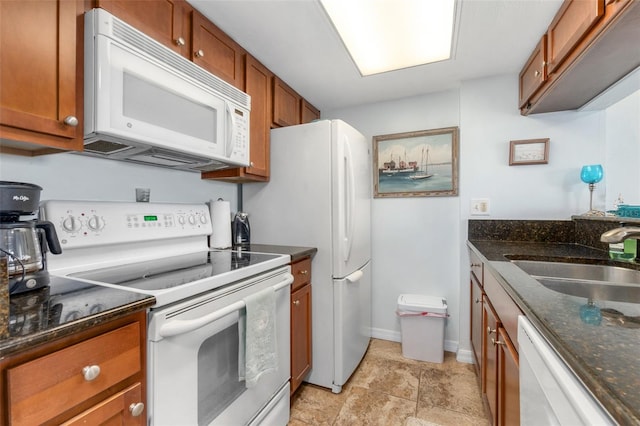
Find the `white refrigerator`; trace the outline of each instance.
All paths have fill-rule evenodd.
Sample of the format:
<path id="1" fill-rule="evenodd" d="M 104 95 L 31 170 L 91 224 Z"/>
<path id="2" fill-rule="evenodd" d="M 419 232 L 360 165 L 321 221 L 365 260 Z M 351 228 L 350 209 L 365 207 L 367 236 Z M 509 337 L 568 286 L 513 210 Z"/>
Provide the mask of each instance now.
<path id="1" fill-rule="evenodd" d="M 364 356 L 371 337 L 371 166 L 371 145 L 362 134 L 341 120 L 323 120 L 306 124 L 271 130 L 271 170 L 269 183 L 243 185 L 243 210 L 249 213 L 252 243 L 316 247 L 318 250 L 312 261 L 312 368 L 305 381 L 339 392 Z"/>

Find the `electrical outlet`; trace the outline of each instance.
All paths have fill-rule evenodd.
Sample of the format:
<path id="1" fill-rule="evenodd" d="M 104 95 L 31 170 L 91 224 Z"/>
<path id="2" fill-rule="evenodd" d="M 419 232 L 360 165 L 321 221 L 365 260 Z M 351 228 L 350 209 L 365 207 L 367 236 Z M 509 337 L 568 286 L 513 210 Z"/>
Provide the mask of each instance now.
<path id="1" fill-rule="evenodd" d="M 470 216 L 490 216 L 490 199 L 482 198 L 484 199 L 471 199 L 470 206 Z"/>

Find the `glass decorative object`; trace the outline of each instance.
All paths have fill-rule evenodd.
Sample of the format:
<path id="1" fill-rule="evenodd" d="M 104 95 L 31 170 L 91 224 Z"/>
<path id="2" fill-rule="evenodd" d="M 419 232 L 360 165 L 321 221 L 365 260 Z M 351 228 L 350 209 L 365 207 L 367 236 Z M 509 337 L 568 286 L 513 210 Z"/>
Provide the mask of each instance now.
<path id="1" fill-rule="evenodd" d="M 590 193 L 590 200 L 589 211 L 583 214 L 589 216 L 603 216 L 606 214 L 602 211 L 596 210 L 593 209 L 593 192 L 595 188 L 595 184 L 601 181 L 603 177 L 603 169 L 601 164 L 597 164 L 595 165 L 586 165 L 582 167 L 580 176 L 582 181 L 588 184 Z"/>

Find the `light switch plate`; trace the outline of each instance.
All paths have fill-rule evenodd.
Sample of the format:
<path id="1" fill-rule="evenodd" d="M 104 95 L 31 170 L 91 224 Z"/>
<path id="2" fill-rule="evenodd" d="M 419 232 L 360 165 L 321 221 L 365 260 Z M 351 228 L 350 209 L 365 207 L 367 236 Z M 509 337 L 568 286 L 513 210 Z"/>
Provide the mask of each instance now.
<path id="1" fill-rule="evenodd" d="M 483 199 L 477 198 L 479 199 L 471 199 L 470 204 L 470 216 L 490 216 L 490 199 L 486 198 L 481 198 Z"/>

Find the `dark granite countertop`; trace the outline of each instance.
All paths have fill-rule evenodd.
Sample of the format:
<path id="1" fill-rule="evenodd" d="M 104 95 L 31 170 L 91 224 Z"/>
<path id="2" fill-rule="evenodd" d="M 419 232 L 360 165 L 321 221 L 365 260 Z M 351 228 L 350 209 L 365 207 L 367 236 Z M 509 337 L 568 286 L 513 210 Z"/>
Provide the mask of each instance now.
<path id="1" fill-rule="evenodd" d="M 578 244 L 557 242 L 553 243 L 486 240 L 470 240 L 467 245 L 484 260 L 486 270 L 494 275 L 530 320 L 592 393 L 620 424 L 640 424 L 640 335 L 640 328 L 631 328 L 604 317 L 599 325 L 587 324 L 580 319 L 580 307 L 586 304 L 588 299 L 556 292 L 545 287 L 512 263 L 509 259 L 553 260 L 557 261 L 582 259 L 586 263 L 603 263 L 640 269 L 638 263 L 622 263 L 609 260 L 606 251 Z M 596 304 L 601 308 L 613 308 L 629 316 L 640 316 L 640 304 L 597 300 Z"/>
<path id="2" fill-rule="evenodd" d="M 144 310 L 155 304 L 155 297 L 86 283 L 63 277 L 51 276 L 50 287 L 10 296 L 8 325 L 9 337 L 0 339 L 0 358 L 28 349 L 57 338 L 73 334 L 104 322 L 118 318 L 140 310 Z"/>
<path id="3" fill-rule="evenodd" d="M 252 244 L 245 250 L 255 252 L 269 253 L 278 254 L 289 255 L 292 262 L 296 262 L 296 261 L 308 256 L 313 256 L 317 252 L 317 248 L 311 247 L 283 246 L 278 245 L 258 244 Z"/>

